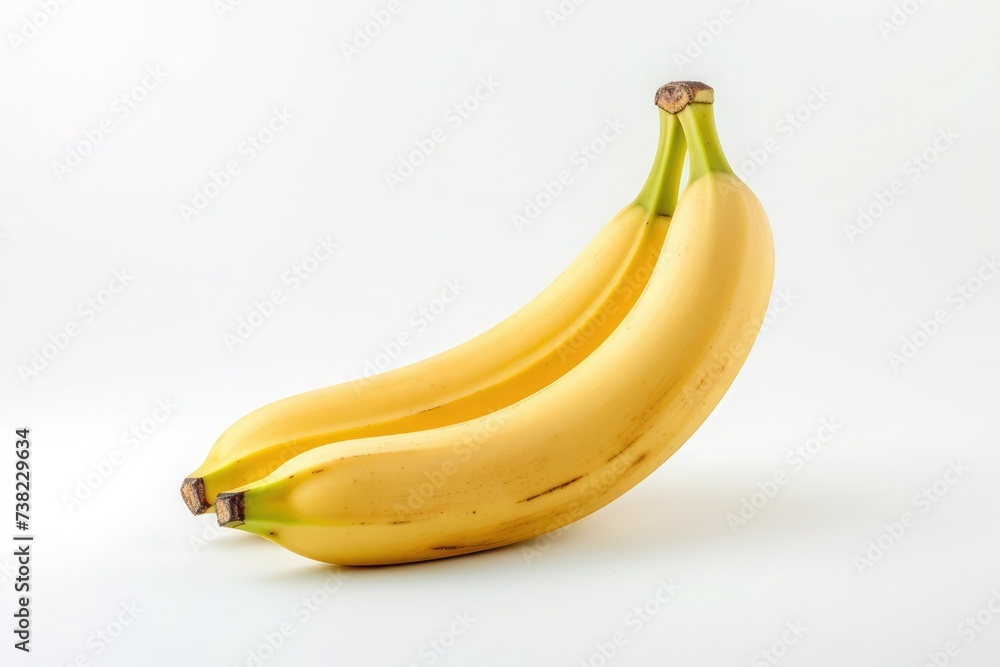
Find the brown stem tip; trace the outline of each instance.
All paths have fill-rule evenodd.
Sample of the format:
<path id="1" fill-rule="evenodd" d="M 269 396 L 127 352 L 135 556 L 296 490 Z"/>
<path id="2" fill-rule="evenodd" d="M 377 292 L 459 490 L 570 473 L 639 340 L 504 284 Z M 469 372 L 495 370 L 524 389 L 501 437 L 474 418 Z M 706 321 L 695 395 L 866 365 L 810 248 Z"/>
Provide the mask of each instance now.
<path id="1" fill-rule="evenodd" d="M 183 483 L 180 490 L 183 500 L 193 515 L 199 515 L 204 513 L 211 508 L 211 504 L 207 500 L 204 481 L 202 478 L 186 478 Z"/>
<path id="2" fill-rule="evenodd" d="M 218 495 L 216 499 L 216 512 L 218 524 L 225 527 L 235 527 L 241 525 L 245 522 L 245 496 L 244 492 L 225 492 Z"/>
<path id="3" fill-rule="evenodd" d="M 680 113 L 690 103 L 705 103 L 710 104 L 714 102 L 714 90 L 704 83 L 693 81 L 680 81 L 669 83 L 661 87 L 656 93 L 654 101 L 658 107 L 672 114 Z"/>

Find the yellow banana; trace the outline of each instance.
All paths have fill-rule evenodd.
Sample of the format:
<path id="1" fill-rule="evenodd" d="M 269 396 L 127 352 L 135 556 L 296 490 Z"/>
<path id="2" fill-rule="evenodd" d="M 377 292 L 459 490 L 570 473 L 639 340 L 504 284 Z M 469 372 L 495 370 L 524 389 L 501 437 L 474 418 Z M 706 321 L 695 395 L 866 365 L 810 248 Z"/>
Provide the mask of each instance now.
<path id="1" fill-rule="evenodd" d="M 644 291 L 618 327 L 590 355 L 543 390 L 488 415 L 442 428 L 361 439 L 317 448 L 291 459 L 266 478 L 218 496 L 216 512 L 219 523 L 257 534 L 306 557 L 335 564 L 364 565 L 422 561 L 503 546 L 562 527 L 601 508 L 648 476 L 687 440 L 719 402 L 745 360 L 762 322 L 773 280 L 773 242 L 767 218 L 754 194 L 733 174 L 719 146 L 714 124 L 711 88 L 684 81 L 662 87 L 656 104 L 681 121 L 690 151 L 690 179 L 669 226 L 664 246 Z"/>
<path id="2" fill-rule="evenodd" d="M 538 392 L 581 362 L 615 329 L 637 300 L 657 260 L 676 201 L 685 150 L 684 135 L 675 117 L 662 113 L 660 138 L 653 168 L 637 199 L 613 218 L 560 277 L 525 307 L 488 331 L 451 350 L 412 365 L 368 378 L 296 395 L 255 410 L 232 425 L 213 446 L 203 464 L 186 478 L 181 488 L 183 498 L 194 515 L 210 510 L 218 493 L 263 478 L 292 457 L 318 446 L 356 438 L 395 434 L 450 425 L 485 415 Z"/>

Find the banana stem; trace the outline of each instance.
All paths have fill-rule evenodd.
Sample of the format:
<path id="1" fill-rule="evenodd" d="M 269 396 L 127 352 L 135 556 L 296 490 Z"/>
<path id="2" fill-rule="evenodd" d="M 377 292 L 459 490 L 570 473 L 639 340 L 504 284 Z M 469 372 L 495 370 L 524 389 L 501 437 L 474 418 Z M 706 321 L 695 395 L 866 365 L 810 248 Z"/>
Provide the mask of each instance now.
<path id="1" fill-rule="evenodd" d="M 712 88 L 703 83 L 694 81 L 677 81 L 665 85 L 656 92 L 655 103 L 659 108 L 677 117 L 683 129 L 690 151 L 690 165 L 689 184 L 708 173 L 714 172 L 734 174 L 722 151 L 715 125 L 713 105 L 714 101 L 714 92 Z"/>
<path id="2" fill-rule="evenodd" d="M 181 488 L 181 493 L 184 500 L 191 512 L 195 515 L 202 514 L 213 506 L 207 499 L 204 478 L 197 478 L 186 478 Z"/>
<path id="3" fill-rule="evenodd" d="M 216 512 L 218 524 L 225 527 L 236 527 L 243 524 L 246 518 L 245 503 L 245 494 L 242 492 L 225 492 L 218 495 L 216 499 Z"/>
<path id="4" fill-rule="evenodd" d="M 677 116 L 660 109 L 660 137 L 652 169 L 635 202 L 654 215 L 671 216 L 677 205 L 679 185 L 686 151 L 686 142 L 683 130 Z"/>
<path id="5" fill-rule="evenodd" d="M 689 184 L 708 173 L 713 172 L 734 174 L 722 150 L 715 125 L 713 105 L 709 103 L 700 103 L 696 102 L 688 105 L 677 114 L 689 144 L 690 165 Z"/>

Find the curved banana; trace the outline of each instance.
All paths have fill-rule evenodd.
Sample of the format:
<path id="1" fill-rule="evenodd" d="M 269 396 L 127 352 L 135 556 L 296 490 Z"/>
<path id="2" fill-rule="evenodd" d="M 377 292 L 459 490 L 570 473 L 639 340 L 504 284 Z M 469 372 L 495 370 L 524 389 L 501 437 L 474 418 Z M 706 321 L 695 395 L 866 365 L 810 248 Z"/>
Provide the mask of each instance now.
<path id="1" fill-rule="evenodd" d="M 255 533 L 306 557 L 335 564 L 360 565 L 412 562 L 463 554 L 511 544 L 564 526 L 601 508 L 653 472 L 694 433 L 726 392 L 746 358 L 762 322 L 773 280 L 773 244 L 767 217 L 755 196 L 731 171 L 717 142 L 709 87 L 685 81 L 658 90 L 657 105 L 681 121 L 690 149 L 691 177 L 674 214 L 659 261 L 637 303 L 599 348 L 544 390 L 490 415 L 434 430 L 357 440 L 314 449 L 289 461 L 264 479 L 218 497 L 216 512 L 219 523 Z"/>
<path id="2" fill-rule="evenodd" d="M 642 291 L 658 258 L 675 203 L 685 154 L 684 136 L 676 117 L 662 117 L 659 144 L 651 172 L 637 199 L 616 216 L 547 289 L 508 319 L 458 347 L 418 363 L 372 377 L 293 396 L 255 410 L 232 425 L 213 446 L 204 463 L 185 480 L 180 491 L 191 512 L 199 515 L 212 507 L 217 494 L 264 477 L 290 458 L 317 446 L 357 438 L 393 434 L 445 426 L 480 417 L 522 399 L 550 384 L 586 358 L 620 323 Z"/>

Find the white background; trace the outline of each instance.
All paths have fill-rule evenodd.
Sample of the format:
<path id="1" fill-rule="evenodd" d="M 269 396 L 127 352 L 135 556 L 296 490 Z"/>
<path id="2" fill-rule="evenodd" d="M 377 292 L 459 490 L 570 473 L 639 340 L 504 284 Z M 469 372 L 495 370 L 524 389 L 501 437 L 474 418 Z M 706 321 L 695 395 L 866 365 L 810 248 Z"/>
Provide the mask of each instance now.
<path id="1" fill-rule="evenodd" d="M 0 539 L 13 534 L 14 428 L 28 425 L 33 440 L 33 650 L 29 656 L 12 649 L 12 547 L 0 547 L 4 665 L 252 665 L 268 633 L 294 631 L 263 665 L 386 665 L 923 665 L 953 641 L 952 666 L 996 665 L 1000 655 L 1000 586 L 998 408 L 1000 281 L 983 263 L 999 253 L 997 181 L 1000 6 L 983 1 L 908 1 L 894 14 L 893 2 L 587 2 L 556 23 L 557 2 L 403 2 L 389 24 L 351 58 L 342 49 L 386 2 L 245 2 L 226 12 L 210 0 L 50 2 L 7 0 L 0 11 L 0 281 L 3 285 Z M 655 89 L 674 79 L 701 79 L 716 88 L 717 125 L 728 156 L 768 210 L 776 241 L 775 309 L 737 383 L 702 429 L 660 470 L 626 496 L 557 536 L 478 555 L 404 567 L 337 570 L 188 514 L 176 489 L 225 427 L 259 404 L 355 376 L 455 279 L 466 289 L 392 364 L 396 367 L 447 349 L 502 319 L 545 287 L 609 218 L 638 193 L 657 141 Z M 573 183 L 520 234 L 510 220 L 562 169 L 572 169 Z M 275 288 L 288 298 L 267 322 L 231 352 L 224 339 Z M 384 177 L 438 126 L 447 139 L 394 191 Z M 281 277 L 328 235 L 341 248 L 296 290 Z M 230 160 L 240 160 L 241 172 L 199 213 L 186 221 L 180 210 Z M 789 478 L 744 526 L 733 527 L 732 515 L 780 470 Z M 251 162 L 240 145 L 267 125 L 276 108 L 295 116 Z M 81 329 L 36 375 L 21 376 L 34 355 L 73 322 Z M 577 151 L 615 119 L 626 126 L 582 172 Z M 457 127 L 444 120 L 449 109 L 475 93 L 481 76 L 498 84 Z M 91 320 L 79 308 L 123 270 L 132 278 Z M 824 419 L 838 426 L 801 469 L 785 458 L 819 433 Z M 914 497 L 944 477 L 952 462 L 969 469 L 932 504 Z M 892 546 L 870 568 L 859 562 L 879 539 Z M 906 511 L 917 517 L 898 539 L 885 532 Z M 57 167 L 80 144 L 88 154 L 66 174 Z M 608 660 L 599 651 L 619 631 L 627 640 Z M 920 325 L 941 309 L 947 320 L 926 337 Z M 671 578 L 680 590 L 664 605 L 654 595 Z M 131 449 L 123 434 L 145 425 L 150 434 Z M 153 430 L 157 400 L 177 406 Z M 882 210 L 878 199 L 897 179 L 897 195 Z M 861 231 L 859 207 L 879 214 Z M 900 364 L 905 337 L 920 348 Z M 103 118 L 111 131 L 90 143 Z M 655 611 L 637 624 L 634 607 Z M 953 290 L 980 288 L 969 301 Z M 912 160 L 927 151 L 925 171 Z"/>

